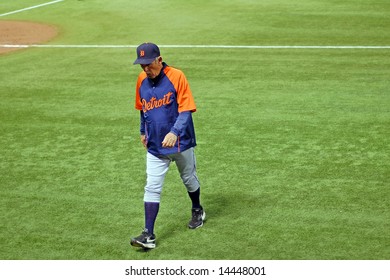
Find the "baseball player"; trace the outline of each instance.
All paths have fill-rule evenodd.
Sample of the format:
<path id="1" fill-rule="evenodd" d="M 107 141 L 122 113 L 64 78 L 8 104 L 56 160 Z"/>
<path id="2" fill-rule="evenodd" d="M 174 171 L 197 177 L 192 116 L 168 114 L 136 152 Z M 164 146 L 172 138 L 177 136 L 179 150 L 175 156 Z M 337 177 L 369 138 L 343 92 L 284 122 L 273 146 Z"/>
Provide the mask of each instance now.
<path id="1" fill-rule="evenodd" d="M 156 247 L 154 228 L 160 205 L 160 197 L 165 176 L 171 162 L 175 162 L 192 203 L 192 217 L 188 225 L 191 230 L 202 226 L 206 215 L 200 203 L 200 186 L 196 171 L 196 163 L 194 149 L 196 145 L 195 132 L 192 117 L 192 113 L 196 111 L 194 99 L 187 80 L 183 72 L 167 65 L 162 59 L 158 45 L 151 43 L 143 43 L 136 49 L 137 57 L 133 64 L 140 64 L 143 71 L 139 74 L 136 86 L 135 103 L 135 108 L 140 111 L 140 125 L 141 143 L 147 148 L 146 165 L 147 178 L 144 193 L 145 228 L 140 235 L 131 239 L 130 244 L 137 247 L 152 249 Z"/>

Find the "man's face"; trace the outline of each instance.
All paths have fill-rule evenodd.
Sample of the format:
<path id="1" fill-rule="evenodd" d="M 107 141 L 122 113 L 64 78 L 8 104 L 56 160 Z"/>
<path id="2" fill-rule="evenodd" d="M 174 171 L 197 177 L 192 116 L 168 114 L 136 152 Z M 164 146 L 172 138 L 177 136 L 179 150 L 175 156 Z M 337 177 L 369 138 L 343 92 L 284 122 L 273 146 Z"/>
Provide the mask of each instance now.
<path id="1" fill-rule="evenodd" d="M 162 58 L 163 57 L 159 56 L 153 62 L 149 64 L 141 64 L 141 68 L 144 70 L 148 77 L 149 78 L 153 79 L 157 77 L 159 74 L 162 68 Z"/>

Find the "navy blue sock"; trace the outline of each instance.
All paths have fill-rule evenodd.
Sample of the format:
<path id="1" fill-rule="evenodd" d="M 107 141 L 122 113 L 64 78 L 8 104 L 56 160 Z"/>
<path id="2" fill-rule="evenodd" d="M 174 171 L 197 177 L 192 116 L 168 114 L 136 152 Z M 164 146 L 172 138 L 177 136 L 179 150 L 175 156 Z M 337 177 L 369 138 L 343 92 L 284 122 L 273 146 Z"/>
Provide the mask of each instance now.
<path id="1" fill-rule="evenodd" d="M 190 198 L 192 202 L 192 208 L 201 208 L 200 201 L 200 187 L 194 192 L 188 192 Z"/>
<path id="2" fill-rule="evenodd" d="M 161 204 L 154 202 L 144 202 L 145 218 L 145 227 L 148 231 L 149 233 L 153 234 L 154 232 L 154 227 L 158 212 L 159 212 L 159 205 Z"/>

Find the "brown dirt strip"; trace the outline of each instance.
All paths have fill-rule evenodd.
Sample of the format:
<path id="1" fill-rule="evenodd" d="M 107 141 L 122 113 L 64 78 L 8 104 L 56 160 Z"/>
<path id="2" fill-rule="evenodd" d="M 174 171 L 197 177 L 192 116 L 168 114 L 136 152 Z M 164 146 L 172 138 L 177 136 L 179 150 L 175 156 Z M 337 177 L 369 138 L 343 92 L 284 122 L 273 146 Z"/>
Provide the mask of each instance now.
<path id="1" fill-rule="evenodd" d="M 48 41 L 55 37 L 58 33 L 57 28 L 53 26 L 33 22 L 17 21 L 0 21 L 0 55 L 22 49 L 20 48 L 5 47 L 2 45 L 23 45 L 40 44 Z"/>

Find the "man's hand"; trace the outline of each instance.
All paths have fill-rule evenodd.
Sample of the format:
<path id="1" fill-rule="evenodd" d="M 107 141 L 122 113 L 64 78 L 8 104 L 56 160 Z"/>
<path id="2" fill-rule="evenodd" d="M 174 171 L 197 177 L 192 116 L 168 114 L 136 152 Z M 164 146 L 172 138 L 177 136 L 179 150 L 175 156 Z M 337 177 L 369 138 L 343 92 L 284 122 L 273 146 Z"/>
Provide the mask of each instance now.
<path id="1" fill-rule="evenodd" d="M 146 135 L 141 135 L 141 142 L 146 149 L 147 146 L 147 142 Z"/>
<path id="2" fill-rule="evenodd" d="M 165 137 L 162 143 L 162 147 L 167 148 L 169 148 L 174 147 L 177 140 L 177 136 L 174 133 L 170 132 L 165 136 Z"/>

